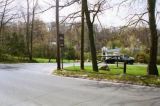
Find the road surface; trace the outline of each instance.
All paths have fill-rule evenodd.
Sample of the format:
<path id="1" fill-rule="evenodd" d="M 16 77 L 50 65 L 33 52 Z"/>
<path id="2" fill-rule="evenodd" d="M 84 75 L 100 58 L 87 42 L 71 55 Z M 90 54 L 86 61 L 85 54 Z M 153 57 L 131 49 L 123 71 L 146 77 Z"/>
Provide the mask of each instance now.
<path id="1" fill-rule="evenodd" d="M 160 88 L 144 87 L 119 84 L 115 84 L 103 82 L 93 81 L 82 79 L 77 79 L 67 78 L 51 75 L 52 71 L 56 68 L 55 64 L 5 64 L 0 64 L 0 106 L 160 106 Z"/>

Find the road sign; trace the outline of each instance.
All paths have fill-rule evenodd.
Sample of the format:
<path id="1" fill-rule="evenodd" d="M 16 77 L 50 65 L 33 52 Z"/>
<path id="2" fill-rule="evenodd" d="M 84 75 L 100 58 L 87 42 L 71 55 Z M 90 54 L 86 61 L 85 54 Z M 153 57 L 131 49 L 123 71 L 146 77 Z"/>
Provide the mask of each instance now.
<path id="1" fill-rule="evenodd" d="M 59 34 L 60 47 L 64 47 L 64 34 Z"/>

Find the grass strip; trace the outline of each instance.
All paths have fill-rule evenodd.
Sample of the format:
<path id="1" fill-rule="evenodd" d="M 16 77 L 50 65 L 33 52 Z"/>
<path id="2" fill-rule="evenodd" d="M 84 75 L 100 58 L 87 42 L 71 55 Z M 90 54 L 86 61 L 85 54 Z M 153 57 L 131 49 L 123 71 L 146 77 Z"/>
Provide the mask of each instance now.
<path id="1" fill-rule="evenodd" d="M 123 67 L 121 66 L 117 68 L 115 65 L 110 65 L 110 71 L 105 71 L 101 70 L 98 72 L 93 72 L 91 66 L 89 66 L 85 67 L 85 70 L 80 70 L 80 68 L 76 66 L 68 67 L 61 71 L 55 71 L 55 74 L 62 76 L 68 77 L 81 78 L 93 80 L 97 80 L 110 81 L 120 83 L 133 84 L 138 85 L 153 86 L 160 87 L 160 77 L 156 76 L 147 76 L 146 73 L 146 68 L 147 66 L 129 65 L 127 67 L 127 73 L 125 76 L 123 73 Z M 160 71 L 160 67 L 158 67 L 159 69 Z"/>

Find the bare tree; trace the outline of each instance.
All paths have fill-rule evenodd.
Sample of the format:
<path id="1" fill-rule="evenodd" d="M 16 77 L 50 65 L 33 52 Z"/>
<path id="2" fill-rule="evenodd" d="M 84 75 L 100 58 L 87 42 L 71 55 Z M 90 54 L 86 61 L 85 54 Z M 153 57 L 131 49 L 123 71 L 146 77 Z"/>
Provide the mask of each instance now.
<path id="1" fill-rule="evenodd" d="M 86 21 L 88 26 L 89 32 L 90 45 L 91 49 L 92 60 L 93 68 L 94 71 L 98 71 L 97 61 L 96 52 L 96 48 L 94 42 L 94 36 L 93 25 L 96 17 L 98 13 L 102 11 L 101 8 L 102 5 L 105 4 L 105 0 L 100 0 L 95 4 L 93 5 L 93 9 L 89 9 L 88 5 L 88 1 L 84 0 L 81 0 L 82 4 L 81 11 L 77 11 L 68 15 L 62 22 L 64 22 L 69 19 L 70 22 L 72 20 L 73 22 L 76 18 L 80 18 L 81 17 L 82 24 L 81 33 L 81 68 L 83 71 L 84 67 L 84 18 L 85 20 L 84 15 L 86 16 Z M 74 0 L 72 1 L 77 1 L 75 0 Z M 81 15 L 78 14 L 82 13 L 81 14 Z M 91 15 L 92 12 L 92 16 Z M 92 17 L 92 21 L 91 18 Z"/>
<path id="2" fill-rule="evenodd" d="M 32 57 L 33 45 L 33 41 L 34 29 L 35 17 L 36 13 L 37 15 L 36 10 L 38 6 L 38 0 L 31 0 L 33 1 L 29 0 L 26 0 L 26 8 L 27 6 L 26 10 L 26 13 L 22 11 L 20 12 L 22 12 L 22 16 L 25 21 L 26 25 L 26 41 L 27 55 L 30 61 L 32 61 Z M 32 6 L 31 4 L 32 2 Z"/>
<path id="3" fill-rule="evenodd" d="M 3 41 L 3 36 L 2 35 L 5 25 L 11 21 L 12 20 L 16 18 L 15 15 L 16 17 L 16 13 L 13 12 L 13 10 L 15 7 L 16 6 L 12 6 L 12 5 L 14 1 L 15 0 L 1 0 L 0 3 L 1 7 L 0 8 L 2 11 L 0 11 L 0 34 L 1 44 Z"/>
<path id="4" fill-rule="evenodd" d="M 98 8 L 94 10 L 89 10 L 88 7 L 89 9 L 88 5 L 88 1 L 86 0 L 82 0 L 83 3 L 82 3 L 84 6 L 84 10 L 86 18 L 86 20 L 89 32 L 89 38 L 91 51 L 92 63 L 93 71 L 98 71 L 97 59 L 97 55 L 96 50 L 94 37 L 93 24 L 95 20 L 96 15 L 97 17 L 98 12 L 102 11 L 101 10 L 101 7 L 104 3 L 106 1 L 102 0 L 104 1 L 99 1 L 95 6 L 94 8 Z M 91 21 L 91 16 L 90 13 L 93 12 L 93 16 L 92 17 L 93 17 Z"/>
<path id="5" fill-rule="evenodd" d="M 157 29 L 156 20 L 156 15 L 160 13 L 157 11 L 156 10 L 156 0 L 147 0 L 147 4 L 148 12 L 147 10 L 143 11 L 139 11 L 142 13 L 137 13 L 128 15 L 129 19 L 128 24 L 124 27 L 133 26 L 134 24 L 135 28 L 138 24 L 141 25 L 146 25 L 146 22 L 148 26 L 149 24 L 150 32 L 150 57 L 147 70 L 148 75 L 158 75 L 157 62 L 157 55 L 158 39 Z M 123 1 L 119 4 L 119 8 L 123 3 L 129 2 L 127 1 L 130 1 L 130 5 L 131 3 L 135 3 L 135 1 L 130 0 L 121 0 Z M 148 15 L 149 21 L 144 18 L 148 13 Z"/>
<path id="6" fill-rule="evenodd" d="M 78 1 L 76 0 L 69 1 L 67 0 L 67 2 L 64 6 L 59 6 L 59 0 L 56 0 L 56 23 L 57 37 L 57 69 L 60 70 L 61 68 L 61 64 L 60 66 L 61 59 L 60 61 L 61 55 L 60 57 L 61 54 L 60 47 L 60 43 L 59 39 L 60 41 L 59 36 L 60 32 L 59 27 L 59 11 L 60 7 L 62 8 L 67 7 L 75 3 L 76 2 Z"/>
<path id="7" fill-rule="evenodd" d="M 28 58 L 30 55 L 30 43 L 29 45 L 30 37 L 30 5 L 29 0 L 26 0 L 27 4 L 27 13 L 26 26 L 26 40 L 27 52 Z"/>
<path id="8" fill-rule="evenodd" d="M 32 56 L 33 52 L 32 54 L 33 48 L 33 38 L 34 30 L 35 16 L 35 12 L 37 8 L 38 4 L 38 0 L 34 0 L 32 1 L 33 3 L 32 13 L 32 17 L 31 30 L 30 43 L 30 56 L 29 57 L 31 62 L 32 60 Z"/>

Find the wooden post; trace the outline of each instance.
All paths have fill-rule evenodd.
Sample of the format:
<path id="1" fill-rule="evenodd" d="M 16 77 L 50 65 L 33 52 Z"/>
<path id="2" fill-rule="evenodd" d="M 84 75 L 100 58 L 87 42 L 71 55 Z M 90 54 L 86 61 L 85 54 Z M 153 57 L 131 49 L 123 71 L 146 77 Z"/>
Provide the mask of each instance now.
<path id="1" fill-rule="evenodd" d="M 59 34 L 59 0 L 56 0 L 56 27 L 57 33 L 56 31 L 57 35 L 57 70 L 61 70 L 61 60 L 60 57 L 61 59 L 60 52 L 60 47 Z"/>
<path id="2" fill-rule="evenodd" d="M 124 65 L 123 75 L 124 74 L 126 74 L 127 62 L 125 60 Z"/>
<path id="3" fill-rule="evenodd" d="M 81 17 L 81 55 L 80 60 L 81 58 L 80 65 L 81 70 L 84 70 L 84 22 L 85 18 L 84 9 L 84 1 L 82 0 L 82 4 L 81 7 L 82 5 L 81 10 L 82 8 L 81 12 L 82 16 Z"/>
<path id="4" fill-rule="evenodd" d="M 63 47 L 61 47 L 61 68 L 63 71 Z"/>
<path id="5" fill-rule="evenodd" d="M 118 55 L 117 57 L 117 68 L 118 66 Z"/>

